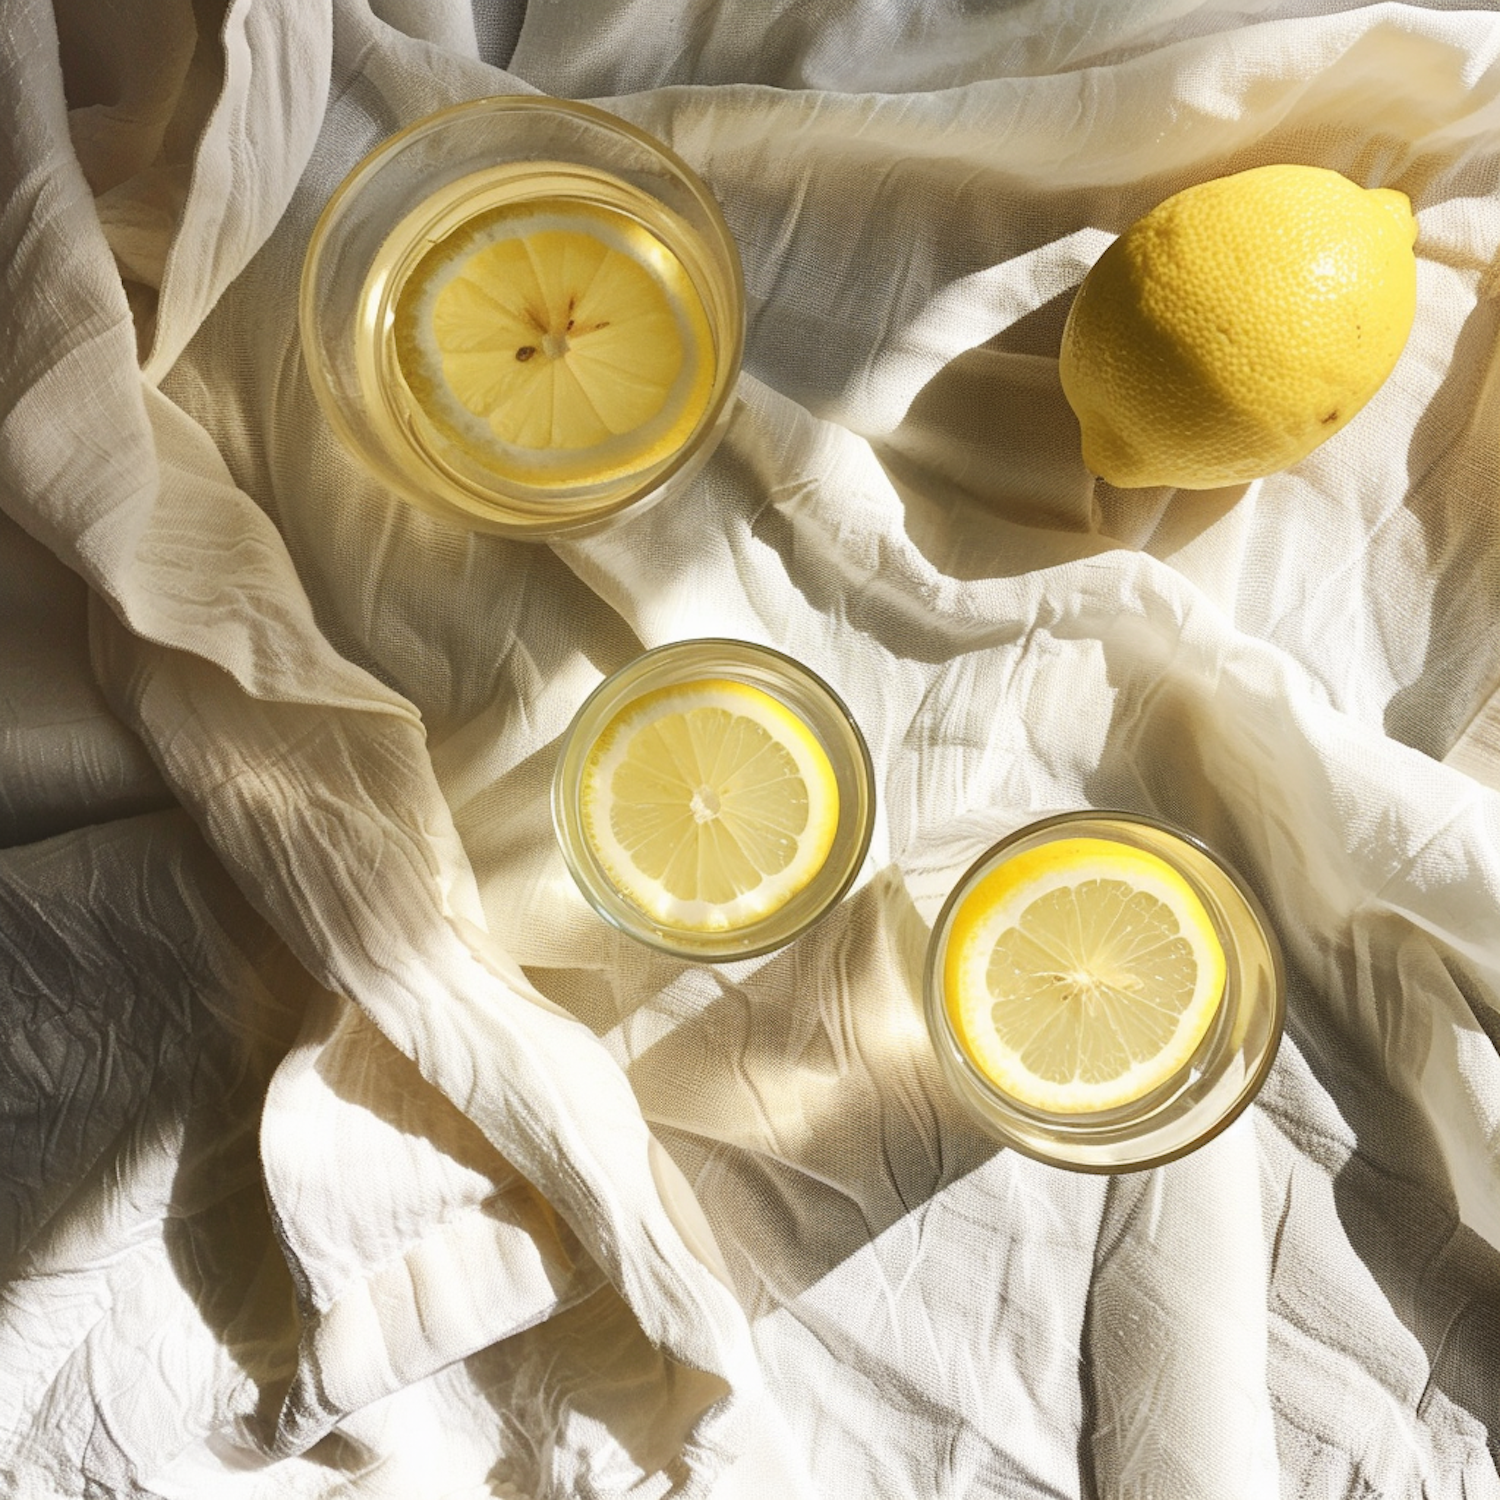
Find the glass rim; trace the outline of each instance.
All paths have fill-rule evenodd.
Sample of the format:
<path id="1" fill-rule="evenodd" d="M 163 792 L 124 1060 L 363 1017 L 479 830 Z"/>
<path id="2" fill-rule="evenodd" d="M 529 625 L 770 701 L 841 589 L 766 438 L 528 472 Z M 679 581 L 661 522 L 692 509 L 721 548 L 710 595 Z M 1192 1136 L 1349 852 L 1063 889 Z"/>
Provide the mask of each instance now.
<path id="1" fill-rule="evenodd" d="M 1191 1154 L 1226 1130 L 1255 1100 L 1276 1059 L 1286 1020 L 1286 968 L 1282 946 L 1262 902 L 1233 863 L 1191 830 L 1159 816 L 1118 808 L 1078 808 L 1033 819 L 993 843 L 968 865 L 945 899 L 929 935 L 923 966 L 923 1017 L 942 1071 L 957 1067 L 972 1089 L 1024 1118 L 1034 1115 L 1041 1125 L 1048 1121 L 1044 1112 L 1028 1110 L 987 1077 L 961 1045 L 948 1016 L 942 966 L 953 915 L 980 880 L 1002 862 L 1007 850 L 1051 829 L 1096 821 L 1134 824 L 1163 833 L 1188 845 L 1221 872 L 1248 912 L 1262 940 L 1271 974 L 1270 1040 L 1228 1106 L 1183 1143 L 1120 1163 L 1084 1160 L 1049 1151 L 989 1120 L 981 1126 L 1006 1147 L 1051 1166 L 1092 1175 L 1115 1175 L 1158 1167 Z M 1087 1116 L 1069 1115 L 1059 1117 L 1070 1124 L 1087 1123 Z M 1229 939 L 1236 952 L 1240 946 L 1231 933 Z"/>
<path id="2" fill-rule="evenodd" d="M 690 227 L 710 244 L 713 262 L 726 279 L 731 316 L 714 324 L 716 364 L 731 372 L 713 393 L 686 440 L 656 466 L 644 471 L 622 493 L 599 504 L 575 503 L 563 514 L 549 518 L 547 505 L 529 496 L 490 491 L 432 455 L 421 456 L 446 483 L 465 495 L 470 504 L 428 493 L 397 464 L 397 474 L 378 476 L 383 487 L 396 487 L 420 505 L 516 540 L 542 542 L 586 534 L 654 497 L 699 456 L 703 443 L 721 432 L 738 388 L 746 335 L 746 300 L 743 265 L 738 246 L 719 204 L 700 175 L 673 148 L 634 123 L 591 103 L 535 93 L 486 95 L 459 101 L 423 115 L 375 144 L 351 166 L 322 207 L 310 233 L 301 264 L 297 306 L 301 352 L 318 405 L 346 451 L 363 456 L 367 445 L 328 376 L 329 360 L 318 325 L 319 285 L 334 228 L 355 206 L 381 170 L 417 138 L 440 132 L 477 114 L 553 115 L 576 120 L 630 142 L 665 167 L 703 216 L 705 225 Z M 506 518 L 505 507 L 535 512 L 535 522 Z"/>
<path id="3" fill-rule="evenodd" d="M 647 649 L 604 678 L 581 703 L 563 733 L 551 784 L 551 810 L 556 838 L 573 879 L 589 906 L 612 927 L 645 946 L 672 957 L 696 962 L 725 963 L 761 957 L 786 947 L 823 918 L 848 894 L 864 865 L 873 838 L 877 797 L 873 759 L 859 724 L 839 693 L 817 672 L 779 649 L 740 637 L 690 637 Z M 685 936 L 704 941 L 684 943 L 648 926 L 652 919 L 615 892 L 584 837 L 572 838 L 577 788 L 568 786 L 569 753 L 601 701 L 635 680 L 643 679 L 665 658 L 699 649 L 764 657 L 774 669 L 794 678 L 825 704 L 831 716 L 847 731 L 852 773 L 863 803 L 849 815 L 860 818 L 843 875 L 784 933 L 774 930 L 775 920 L 816 884 L 817 875 L 783 906 L 742 928 L 727 930 L 725 938 L 771 926 L 766 940 L 719 948 L 712 945 L 715 934 L 684 931 Z M 810 726 L 834 763 L 837 776 L 836 747 L 827 745 L 817 726 Z M 577 851 L 582 851 L 588 870 L 578 869 Z M 609 900 L 600 901 L 600 892 L 609 892 Z M 841 806 L 840 823 L 847 814 Z"/>

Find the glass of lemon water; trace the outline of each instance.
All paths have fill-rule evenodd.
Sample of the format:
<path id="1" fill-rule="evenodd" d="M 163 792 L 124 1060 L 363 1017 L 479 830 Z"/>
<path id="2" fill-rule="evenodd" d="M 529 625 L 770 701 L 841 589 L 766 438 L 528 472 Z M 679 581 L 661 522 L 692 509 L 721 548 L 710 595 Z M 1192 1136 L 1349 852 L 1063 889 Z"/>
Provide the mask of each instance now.
<path id="1" fill-rule="evenodd" d="M 708 456 L 727 425 L 743 347 L 743 283 L 736 245 L 709 190 L 671 150 L 627 122 L 583 103 L 514 95 L 467 102 L 422 119 L 377 147 L 352 170 L 323 210 L 304 261 L 299 317 L 312 387 L 334 430 L 373 475 L 421 508 L 474 527 L 532 540 L 578 533 L 682 488 Z"/>
<path id="2" fill-rule="evenodd" d="M 867 746 L 851 714 L 833 690 L 809 669 L 776 650 L 736 640 L 699 638 L 647 651 L 605 680 L 581 706 L 564 738 L 553 781 L 553 821 L 565 860 L 588 903 L 606 920 L 643 943 L 680 957 L 717 962 L 765 953 L 791 941 L 836 904 L 851 886 L 868 851 L 874 817 L 874 778 Z"/>
<path id="3" fill-rule="evenodd" d="M 1025 826 L 989 850 L 962 878 L 942 909 L 929 944 L 924 987 L 927 1024 L 945 1080 L 972 1116 L 997 1138 L 1027 1154 L 1068 1168 L 1104 1172 L 1140 1169 L 1180 1157 L 1224 1129 L 1252 1099 L 1273 1063 L 1284 1020 L 1284 972 L 1278 941 L 1256 897 L 1237 873 L 1191 834 L 1162 821 L 1124 811 L 1066 813 Z"/>

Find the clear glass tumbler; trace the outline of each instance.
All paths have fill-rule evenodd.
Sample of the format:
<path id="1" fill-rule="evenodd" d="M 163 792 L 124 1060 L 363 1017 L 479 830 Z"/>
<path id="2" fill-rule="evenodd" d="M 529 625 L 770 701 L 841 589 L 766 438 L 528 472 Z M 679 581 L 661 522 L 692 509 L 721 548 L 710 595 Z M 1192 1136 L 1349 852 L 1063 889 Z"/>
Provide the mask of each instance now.
<path id="1" fill-rule="evenodd" d="M 418 121 L 381 144 L 353 169 L 329 201 L 314 231 L 304 263 L 300 299 L 301 340 L 314 392 L 337 435 L 373 475 L 418 507 L 470 527 L 537 541 L 586 531 L 681 489 L 707 458 L 728 423 L 744 343 L 744 294 L 739 254 L 720 210 L 703 182 L 667 147 L 627 122 L 586 104 L 537 96 L 506 96 L 459 104 Z M 640 409 L 641 378 L 628 359 L 593 360 L 590 390 L 613 434 L 570 463 L 553 447 L 489 427 L 484 413 L 410 379 L 414 326 L 427 330 L 446 279 L 443 247 L 472 253 L 523 224 L 532 232 L 532 266 L 515 273 L 529 284 L 534 269 L 543 303 L 556 276 L 587 282 L 574 267 L 540 264 L 536 249 L 589 239 L 614 255 L 612 274 L 646 287 L 691 372 L 659 421 L 659 441 L 632 444 L 618 433 L 634 419 L 614 412 Z M 496 362 L 476 377 L 471 353 L 465 379 L 501 386 L 529 359 L 528 377 L 568 350 L 569 338 L 542 318 L 535 335 L 479 351 Z M 580 331 L 605 328 L 603 318 Z"/>
<path id="2" fill-rule="evenodd" d="M 681 958 L 722 961 L 765 953 L 790 942 L 832 908 L 848 890 L 863 863 L 871 839 L 875 803 L 874 776 L 867 746 L 849 711 L 829 686 L 803 665 L 771 648 L 731 639 L 698 639 L 667 645 L 645 653 L 605 680 L 581 706 L 564 738 L 553 781 L 553 819 L 562 854 L 585 898 L 606 921 L 643 943 Z M 824 859 L 809 880 L 776 909 L 747 922 L 709 931 L 675 924 L 651 913 L 613 878 L 589 834 L 583 788 L 596 747 L 621 716 L 671 689 L 726 682 L 759 690 L 790 714 L 823 752 L 837 792 L 837 818 Z"/>
<path id="3" fill-rule="evenodd" d="M 1251 1101 L 1270 1069 L 1282 1032 L 1285 1008 L 1283 963 L 1278 942 L 1258 899 L 1238 874 L 1192 834 L 1154 818 L 1117 810 L 1065 813 L 1025 826 L 987 851 L 953 889 L 938 918 L 929 943 L 924 984 L 927 1027 L 946 1083 L 975 1121 L 1008 1146 L 1052 1164 L 1083 1171 L 1117 1172 L 1154 1166 L 1186 1154 L 1222 1131 Z M 1224 991 L 1213 1021 L 1184 1067 L 1142 1097 L 1116 1107 L 1087 1113 L 1045 1112 L 1005 1092 L 978 1064 L 955 1026 L 946 975 L 948 945 L 957 914 L 978 885 L 1007 862 L 1055 841 L 1078 838 L 1109 840 L 1157 856 L 1181 876 L 1204 907 L 1225 957 Z"/>

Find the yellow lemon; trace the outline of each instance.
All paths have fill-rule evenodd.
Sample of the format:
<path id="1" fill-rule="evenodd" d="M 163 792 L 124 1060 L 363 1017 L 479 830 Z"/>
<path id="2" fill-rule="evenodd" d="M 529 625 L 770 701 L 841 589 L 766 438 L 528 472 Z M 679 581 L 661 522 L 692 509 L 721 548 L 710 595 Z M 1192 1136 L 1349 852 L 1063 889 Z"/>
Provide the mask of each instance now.
<path id="1" fill-rule="evenodd" d="M 1090 469 L 1114 485 L 1212 488 L 1264 476 L 1296 462 L 1351 420 L 1391 372 L 1410 332 L 1416 304 L 1415 222 L 1407 196 L 1392 189 L 1363 189 L 1334 171 L 1276 164 L 1195 185 L 1169 198 L 1129 228 L 1089 271 L 1077 294 L 1063 334 L 1060 367 L 1063 389 L 1082 426 L 1084 459 Z"/>
<path id="2" fill-rule="evenodd" d="M 543 488 L 606 480 L 643 469 L 669 456 L 687 439 L 709 403 L 714 372 L 712 335 L 702 301 L 681 261 L 647 229 L 624 214 L 582 203 L 546 200 L 491 209 L 437 242 L 419 262 L 395 301 L 394 330 L 398 367 L 421 413 L 469 458 L 505 478 Z"/>
<path id="3" fill-rule="evenodd" d="M 663 925 L 690 931 L 720 931 L 743 927 L 779 909 L 811 881 L 828 858 L 838 824 L 839 790 L 827 753 L 806 723 L 770 693 L 731 679 L 706 679 L 657 689 L 627 704 L 605 728 L 585 759 L 579 803 L 585 837 L 613 884 L 626 898 Z"/>
<path id="4" fill-rule="evenodd" d="M 944 961 L 944 993 L 955 1036 L 977 1066 L 999 1089 L 1035 1109 L 1055 1113 L 1090 1113 L 1125 1105 L 1157 1089 L 1188 1065 L 1223 1002 L 1226 955 L 1203 902 L 1180 874 L 1162 858 L 1134 846 L 1091 836 L 1049 842 L 1004 862 L 977 884 L 960 905 L 951 926 Z"/>

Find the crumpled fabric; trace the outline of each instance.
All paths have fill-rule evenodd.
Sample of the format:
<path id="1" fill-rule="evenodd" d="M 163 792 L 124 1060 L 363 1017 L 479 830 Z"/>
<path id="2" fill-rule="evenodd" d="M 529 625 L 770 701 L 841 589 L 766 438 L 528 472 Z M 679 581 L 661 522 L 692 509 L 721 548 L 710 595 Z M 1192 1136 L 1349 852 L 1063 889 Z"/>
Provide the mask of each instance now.
<path id="1" fill-rule="evenodd" d="M 1500 1496 L 1500 794 L 1441 760 L 1500 682 L 1499 15 L 1432 5 L 1303 3 L 627 0 L 10 1 L 0 18 L 0 619 L 0 1491 L 171 1500 L 1093 1497 Z M 320 207 L 358 157 L 409 121 L 455 100 L 530 90 L 591 99 L 665 139 L 709 181 L 742 248 L 749 306 L 746 362 L 727 438 L 688 493 L 588 540 L 529 547 L 424 518 L 365 477 L 312 402 L 295 326 L 298 270 Z M 1146 810 L 1188 826 L 1238 865 L 1270 911 L 1288 957 L 1288 1034 L 1257 1104 L 1200 1153 L 1144 1174 L 1080 1177 L 999 1149 L 946 1096 L 922 1028 L 919 976 L 931 921 L 959 874 L 994 839 L 1048 811 L 1087 806 Z M 1268 161 L 1307 161 L 1410 194 L 1420 222 L 1418 321 L 1397 370 L 1359 418 L 1290 472 L 1211 494 L 1113 490 L 1086 474 L 1055 360 L 1071 294 L 1113 235 L 1180 186 Z M 642 950 L 595 918 L 571 884 L 550 830 L 547 790 L 561 732 L 591 688 L 643 648 L 700 634 L 768 642 L 814 667 L 853 708 L 875 760 L 880 810 L 868 864 L 842 906 L 785 951 L 714 968 Z"/>

